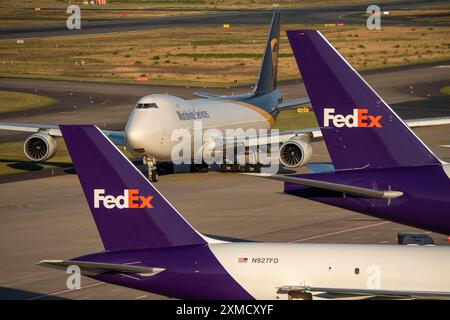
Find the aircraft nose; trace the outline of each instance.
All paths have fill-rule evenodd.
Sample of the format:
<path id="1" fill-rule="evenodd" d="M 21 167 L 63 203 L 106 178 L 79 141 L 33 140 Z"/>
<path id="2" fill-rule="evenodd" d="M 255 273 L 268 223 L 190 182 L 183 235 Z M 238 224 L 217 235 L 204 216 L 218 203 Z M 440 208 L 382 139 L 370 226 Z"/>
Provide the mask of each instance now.
<path id="1" fill-rule="evenodd" d="M 128 150 L 136 153 L 141 154 L 145 152 L 145 139 L 144 134 L 145 136 L 144 128 L 141 123 L 140 119 L 136 115 L 134 112 L 130 117 L 128 121 L 125 129 L 125 133 L 127 145 Z"/>

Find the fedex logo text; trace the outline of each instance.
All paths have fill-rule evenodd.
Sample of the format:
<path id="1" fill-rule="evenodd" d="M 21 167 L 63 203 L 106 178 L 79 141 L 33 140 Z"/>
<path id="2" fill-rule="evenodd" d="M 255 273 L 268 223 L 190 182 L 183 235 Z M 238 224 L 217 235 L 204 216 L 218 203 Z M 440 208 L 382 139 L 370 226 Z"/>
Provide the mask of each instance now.
<path id="1" fill-rule="evenodd" d="M 123 195 L 114 196 L 112 195 L 105 195 L 105 189 L 94 189 L 94 208 L 100 208 L 100 204 L 101 202 L 106 209 L 111 209 L 116 208 L 120 209 L 129 208 L 153 208 L 151 201 L 153 198 L 153 196 L 139 196 L 139 189 L 125 189 Z"/>
<path id="2" fill-rule="evenodd" d="M 345 126 L 350 128 L 355 127 L 380 128 L 383 126 L 379 123 L 382 117 L 381 115 L 376 116 L 368 115 L 368 109 L 353 109 L 353 113 L 346 116 L 339 114 L 335 114 L 335 108 L 324 108 L 324 126 L 329 127 L 331 122 L 334 127 L 340 128 Z"/>

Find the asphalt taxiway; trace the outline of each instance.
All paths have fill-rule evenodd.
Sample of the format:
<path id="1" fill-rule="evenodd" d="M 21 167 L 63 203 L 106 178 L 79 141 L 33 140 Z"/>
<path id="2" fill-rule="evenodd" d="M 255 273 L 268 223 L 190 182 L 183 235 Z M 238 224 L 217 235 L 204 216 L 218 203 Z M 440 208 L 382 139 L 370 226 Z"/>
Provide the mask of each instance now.
<path id="1" fill-rule="evenodd" d="M 81 30 L 68 30 L 64 22 L 58 25 L 35 27 L 6 28 L 0 31 L 0 39 L 9 39 L 36 38 L 53 36 L 108 33 L 113 32 L 123 32 L 164 28 L 220 25 L 227 24 L 238 25 L 242 24 L 249 25 L 266 25 L 272 14 L 272 10 L 249 10 L 224 11 L 220 10 L 209 10 L 215 12 L 178 16 L 171 16 L 159 18 L 144 19 L 109 20 L 82 22 Z M 351 4 L 349 5 L 341 5 L 282 10 L 284 24 L 321 24 L 338 23 L 366 25 L 364 14 L 369 4 Z M 426 5 L 447 3 L 443 0 L 426 1 L 422 0 L 404 0 L 381 3 L 382 10 L 386 11 L 400 9 L 407 10 Z M 383 18 L 383 25 L 441 25 L 448 26 L 449 22 L 423 22 L 416 19 L 411 19 L 395 17 Z M 61 16 L 66 17 L 65 11 L 61 11 Z"/>

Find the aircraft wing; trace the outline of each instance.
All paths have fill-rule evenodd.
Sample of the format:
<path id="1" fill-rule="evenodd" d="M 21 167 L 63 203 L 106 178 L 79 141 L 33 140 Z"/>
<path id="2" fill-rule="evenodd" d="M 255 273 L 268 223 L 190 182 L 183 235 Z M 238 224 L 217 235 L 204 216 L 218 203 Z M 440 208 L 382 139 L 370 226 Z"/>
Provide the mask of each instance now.
<path id="1" fill-rule="evenodd" d="M 237 100 L 250 98 L 254 96 L 255 94 L 254 92 L 250 92 L 241 94 L 233 95 L 220 95 L 203 92 L 194 92 L 193 95 L 196 96 L 203 98 L 209 99 L 213 99 L 232 100 Z"/>
<path id="2" fill-rule="evenodd" d="M 277 289 L 282 293 L 307 293 L 320 292 L 329 294 L 344 295 L 369 296 L 378 297 L 400 298 L 419 299 L 431 299 L 450 300 L 450 292 L 419 291 L 404 291 L 392 290 L 370 289 L 359 289 L 337 288 L 314 287 L 304 286 L 284 286 Z"/>
<path id="3" fill-rule="evenodd" d="M 191 93 L 195 96 L 202 98 L 214 98 L 221 97 L 220 95 L 212 94 L 204 92 L 193 92 L 195 93 Z"/>
<path id="4" fill-rule="evenodd" d="M 0 130 L 14 131 L 35 133 L 39 131 L 46 131 L 50 136 L 57 137 L 61 137 L 62 135 L 58 125 L 40 125 L 32 124 L 10 123 L 0 122 Z M 122 146 L 126 145 L 125 137 L 125 133 L 123 131 L 119 131 L 101 130 L 114 144 Z"/>
<path id="5" fill-rule="evenodd" d="M 411 128 L 423 127 L 441 125 L 446 125 L 450 124 L 450 117 L 437 117 L 435 118 L 427 118 L 417 119 L 405 120 L 404 122 Z"/>
<path id="6" fill-rule="evenodd" d="M 308 136 L 310 140 L 318 140 L 322 139 L 322 133 L 320 128 L 309 128 L 305 129 L 283 131 L 276 134 L 267 133 L 267 139 L 261 139 L 262 135 L 250 137 L 247 137 L 245 144 L 246 147 L 259 146 L 257 145 L 265 144 L 282 143 L 296 136 Z M 48 134 L 55 137 L 62 137 L 61 133 L 57 125 L 44 125 L 28 124 L 14 123 L 0 122 L 0 130 L 4 130 L 26 132 L 35 133 L 41 130 L 48 131 Z M 407 120 L 404 122 L 412 128 L 450 124 L 450 117 L 441 117 L 439 118 L 431 118 Z M 125 133 L 120 131 L 101 130 L 115 145 L 126 146 Z M 282 102 L 287 104 L 283 107 L 285 108 L 295 105 L 299 105 L 300 102 L 308 103 L 309 99 L 306 98 Z M 236 137 L 232 137 L 232 141 L 228 141 L 225 139 L 219 142 L 223 145 L 233 144 Z"/>
<path id="7" fill-rule="evenodd" d="M 299 99 L 284 101 L 278 104 L 278 109 L 280 110 L 285 109 L 291 107 L 303 105 L 311 103 L 309 98 L 301 98 Z"/>
<path id="8" fill-rule="evenodd" d="M 404 194 L 400 191 L 386 190 L 376 190 L 374 189 L 357 187 L 345 184 L 334 183 L 330 182 L 312 179 L 294 177 L 283 175 L 271 175 L 265 174 L 245 173 L 243 174 L 262 177 L 270 179 L 275 180 L 297 184 L 327 190 L 345 193 L 366 198 L 377 199 L 392 199 L 400 197 Z"/>
<path id="9" fill-rule="evenodd" d="M 116 145 L 122 146 L 126 146 L 126 144 L 125 133 L 122 131 L 118 131 L 102 130 L 103 133 Z"/>
<path id="10" fill-rule="evenodd" d="M 232 136 L 228 137 L 228 135 L 221 140 L 216 138 L 216 145 L 222 144 L 225 147 L 229 145 L 235 145 L 237 141 L 242 141 L 246 147 L 251 147 L 263 145 L 280 144 L 294 137 L 299 136 L 306 138 L 310 141 L 319 140 L 323 137 L 320 128 L 311 128 L 307 129 L 303 129 L 284 131 L 276 133 L 272 133 L 271 131 L 267 131 L 267 134 L 251 135 L 246 136 L 242 135 Z"/>
<path id="11" fill-rule="evenodd" d="M 0 125 L 0 130 L 15 131 L 27 132 L 34 133 L 38 132 L 40 130 L 47 130 L 50 135 L 59 137 L 62 136 L 61 131 L 60 131 L 58 126 L 56 125 L 41 125 L 29 124 L 13 123 L 9 123 L 1 122 Z"/>
<path id="12" fill-rule="evenodd" d="M 296 136 L 308 137 L 310 141 L 322 140 L 323 136 L 320 128 L 307 128 L 305 129 L 291 130 L 278 132 L 273 134 L 269 131 L 268 131 L 267 135 L 249 136 L 245 136 L 245 147 L 249 147 L 269 144 L 282 143 Z M 414 128 L 431 126 L 446 125 L 450 124 L 450 117 L 439 117 L 435 118 L 414 119 L 404 121 L 410 128 Z M 229 144 L 235 144 L 235 139 L 239 140 L 239 136 L 235 137 L 229 137 L 229 142 L 226 137 L 221 143 L 225 146 Z M 308 99 L 300 99 L 296 100 L 291 100 L 299 102 L 302 100 L 306 101 Z M 290 104 L 290 101 L 285 102 Z M 447 144 L 442 146 L 447 147 Z"/>
<path id="13" fill-rule="evenodd" d="M 78 266 L 80 270 L 83 275 L 91 276 L 106 273 L 126 273 L 137 274 L 141 276 L 152 276 L 163 271 L 163 268 L 157 268 L 145 267 L 128 264 L 117 264 L 94 262 L 83 261 L 65 260 L 43 260 L 37 263 L 39 265 L 58 269 L 63 270 L 67 270 L 68 266 L 74 265 Z"/>
<path id="14" fill-rule="evenodd" d="M 220 95 L 203 92 L 194 92 L 193 95 L 202 98 L 208 98 L 206 99 L 212 98 L 229 99 L 248 98 L 254 95 L 254 93 L 252 92 L 244 94 L 229 96 Z M 308 98 L 301 98 L 299 99 L 284 101 L 278 104 L 278 109 L 280 110 L 285 109 L 291 107 L 298 106 L 310 103 L 310 99 Z"/>

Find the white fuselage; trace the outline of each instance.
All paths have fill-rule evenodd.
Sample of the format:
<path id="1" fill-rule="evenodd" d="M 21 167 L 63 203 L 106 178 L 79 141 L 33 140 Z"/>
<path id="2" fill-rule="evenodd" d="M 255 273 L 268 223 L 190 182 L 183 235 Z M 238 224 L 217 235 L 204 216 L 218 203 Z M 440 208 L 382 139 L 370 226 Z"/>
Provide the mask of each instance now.
<path id="1" fill-rule="evenodd" d="M 193 137 L 195 121 L 200 121 L 203 131 L 210 129 L 218 129 L 225 135 L 227 129 L 270 129 L 273 124 L 273 118 L 266 112 L 254 106 L 240 101 L 213 99 L 203 99 L 185 100 L 177 97 L 166 95 L 150 95 L 139 99 L 138 104 L 152 103 L 156 104 L 158 108 L 135 108 L 130 115 L 125 131 L 128 149 L 138 155 L 146 155 L 155 157 L 159 160 L 171 160 L 171 152 L 173 148 L 179 141 L 177 135 L 173 132 L 179 132 L 179 129 L 186 129 Z"/>
<path id="2" fill-rule="evenodd" d="M 242 243 L 209 244 L 210 249 L 229 274 L 250 294 L 257 299 L 287 299 L 287 294 L 277 293 L 279 287 L 288 286 L 306 286 L 324 288 L 339 288 L 344 289 L 409 291 L 418 292 L 445 292 L 450 294 L 450 247 L 441 246 L 370 245 L 364 244 L 330 244 Z M 247 262 L 242 261 L 246 258 Z"/>

